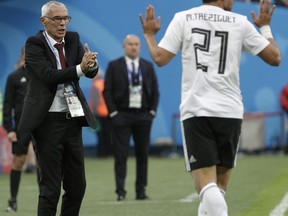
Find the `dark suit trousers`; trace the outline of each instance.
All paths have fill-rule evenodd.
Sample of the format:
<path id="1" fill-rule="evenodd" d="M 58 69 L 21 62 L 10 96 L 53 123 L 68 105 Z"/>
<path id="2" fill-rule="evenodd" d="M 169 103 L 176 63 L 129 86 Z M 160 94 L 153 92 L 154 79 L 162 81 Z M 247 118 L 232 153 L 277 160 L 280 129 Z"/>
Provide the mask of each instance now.
<path id="1" fill-rule="evenodd" d="M 148 158 L 150 138 L 150 134 L 153 116 L 147 111 L 142 112 L 138 111 L 120 111 L 117 115 L 113 117 L 111 122 L 112 126 L 112 146 L 115 158 L 115 164 L 114 164 L 116 183 L 116 193 L 119 195 L 126 195 L 125 186 L 125 181 L 127 170 L 126 164 L 129 153 L 129 146 L 131 135 L 133 136 L 134 143 L 135 147 L 136 167 L 136 177 L 135 190 L 137 194 L 145 193 L 145 188 L 147 183 Z"/>
<path id="2" fill-rule="evenodd" d="M 83 197 L 85 192 L 86 184 L 84 166 L 84 162 L 82 136 L 82 127 L 76 119 L 65 119 L 65 113 L 49 113 L 43 122 L 33 132 L 36 141 L 37 151 L 37 157 L 40 174 L 40 180 L 39 185 L 40 191 L 38 203 L 38 216 L 55 216 L 61 190 L 61 183 L 63 182 L 64 193 L 62 199 L 61 216 L 78 216 Z"/>
<path id="3" fill-rule="evenodd" d="M 97 156 L 99 157 L 103 157 L 107 156 L 112 155 L 111 142 L 111 135 L 110 118 L 108 117 L 100 117 L 96 116 L 96 119 L 98 119 L 100 124 L 100 130 L 97 131 L 98 145 L 98 149 Z"/>

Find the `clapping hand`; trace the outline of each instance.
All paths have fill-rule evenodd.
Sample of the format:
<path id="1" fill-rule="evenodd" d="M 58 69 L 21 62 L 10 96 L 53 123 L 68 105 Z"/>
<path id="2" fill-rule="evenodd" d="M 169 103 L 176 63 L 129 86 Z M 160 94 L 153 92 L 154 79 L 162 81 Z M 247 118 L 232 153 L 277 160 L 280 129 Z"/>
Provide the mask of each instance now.
<path id="1" fill-rule="evenodd" d="M 85 50 L 84 57 L 83 55 L 82 61 L 80 65 L 83 72 L 84 73 L 86 73 L 92 70 L 94 70 L 98 67 L 97 58 L 97 52 L 91 52 L 89 47 L 87 43 L 84 46 Z"/>

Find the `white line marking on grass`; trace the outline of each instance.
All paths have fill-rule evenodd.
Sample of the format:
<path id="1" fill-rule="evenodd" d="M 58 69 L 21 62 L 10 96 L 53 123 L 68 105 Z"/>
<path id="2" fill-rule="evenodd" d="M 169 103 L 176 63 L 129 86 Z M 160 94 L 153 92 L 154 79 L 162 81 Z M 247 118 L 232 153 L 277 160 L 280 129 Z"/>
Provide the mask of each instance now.
<path id="1" fill-rule="evenodd" d="M 271 212 L 269 216 L 284 216 L 284 214 L 288 209 L 288 192 L 287 192 L 281 201 Z"/>
<path id="2" fill-rule="evenodd" d="M 175 202 L 175 200 L 145 200 L 141 201 L 133 200 L 126 200 L 124 201 L 99 201 L 95 202 L 95 204 L 102 205 L 128 205 L 140 203 L 144 203 L 155 204 L 171 202 Z"/>
<path id="3" fill-rule="evenodd" d="M 179 202 L 188 203 L 190 203 L 196 200 L 197 198 L 198 200 L 198 194 L 197 193 L 193 193 L 184 198 L 179 200 Z"/>
<path id="4" fill-rule="evenodd" d="M 152 200 L 154 199 L 140 201 L 136 200 L 132 200 L 118 201 L 98 201 L 94 204 L 103 205 L 116 205 L 114 204 L 123 205 L 128 205 L 140 203 L 158 204 L 161 203 L 175 203 L 179 202 L 184 203 L 191 203 L 197 199 L 198 199 L 198 195 L 197 193 L 193 193 L 180 200 L 171 200 L 167 199 L 159 200 Z"/>

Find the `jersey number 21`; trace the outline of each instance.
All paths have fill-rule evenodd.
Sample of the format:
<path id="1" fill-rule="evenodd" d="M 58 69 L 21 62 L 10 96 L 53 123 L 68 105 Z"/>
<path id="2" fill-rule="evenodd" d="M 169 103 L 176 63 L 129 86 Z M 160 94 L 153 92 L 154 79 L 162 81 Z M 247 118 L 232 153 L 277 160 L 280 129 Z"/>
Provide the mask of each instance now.
<path id="1" fill-rule="evenodd" d="M 204 52 L 209 52 L 211 36 L 211 32 L 212 31 L 199 28 L 192 28 L 192 34 L 201 34 L 205 37 L 204 38 L 203 44 L 195 43 L 194 46 L 196 62 L 196 65 L 197 69 L 201 69 L 202 71 L 207 72 L 208 70 L 208 66 L 203 65 L 198 62 L 197 50 L 200 50 Z M 218 74 L 224 74 L 225 70 L 226 60 L 227 50 L 228 36 L 228 32 L 224 31 L 215 31 L 215 37 L 219 37 L 221 38 L 220 55 L 218 71 Z"/>

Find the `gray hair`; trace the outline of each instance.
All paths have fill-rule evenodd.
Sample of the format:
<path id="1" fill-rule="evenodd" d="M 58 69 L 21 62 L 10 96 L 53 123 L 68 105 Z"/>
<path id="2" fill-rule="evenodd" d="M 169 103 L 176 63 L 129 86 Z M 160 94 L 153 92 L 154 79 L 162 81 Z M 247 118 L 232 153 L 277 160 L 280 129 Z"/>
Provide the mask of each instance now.
<path id="1" fill-rule="evenodd" d="M 42 6 L 41 11 L 41 16 L 47 16 L 49 12 L 52 7 L 60 7 L 65 8 L 68 12 L 68 10 L 64 4 L 60 2 L 56 1 L 50 1 L 46 3 Z"/>

